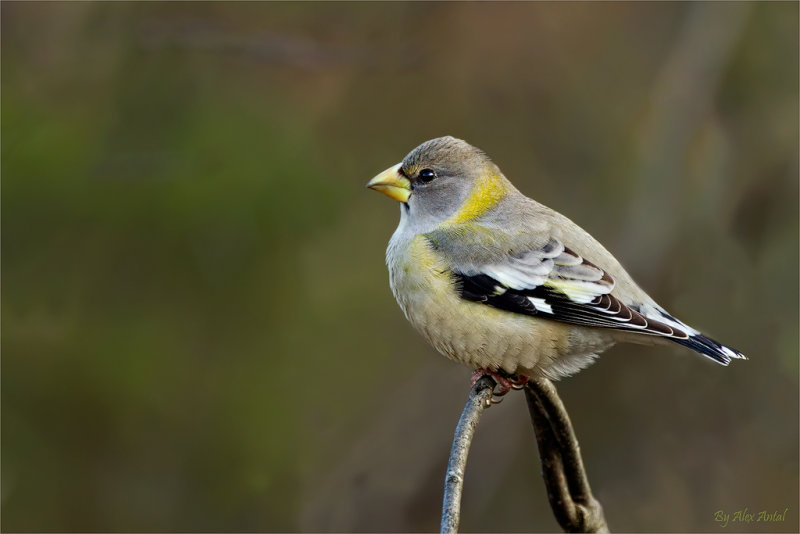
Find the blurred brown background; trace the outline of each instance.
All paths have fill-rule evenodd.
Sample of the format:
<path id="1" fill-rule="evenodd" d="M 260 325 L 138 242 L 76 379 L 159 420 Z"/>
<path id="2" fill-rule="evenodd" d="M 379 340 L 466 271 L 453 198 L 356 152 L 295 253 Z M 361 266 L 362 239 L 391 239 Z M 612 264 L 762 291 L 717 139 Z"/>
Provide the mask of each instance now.
<path id="1" fill-rule="evenodd" d="M 452 434 L 468 388 L 469 371 L 435 354 L 407 324 L 390 293 L 382 254 L 399 217 L 397 205 L 362 185 L 427 138 L 451 133 L 485 149 L 523 192 L 568 215 L 608 246 L 646 289 L 674 314 L 751 356 L 725 370 L 681 348 L 614 347 L 588 370 L 557 385 L 574 421 L 592 484 L 613 531 L 720 531 L 714 512 L 789 510 L 782 523 L 729 524 L 724 531 L 798 531 L 798 3 L 26 3 L 2 2 L 2 529 L 10 531 L 436 531 L 444 469 Z M 467 469 L 463 531 L 557 531 L 547 503 L 534 438 L 520 394 L 484 415 Z"/>

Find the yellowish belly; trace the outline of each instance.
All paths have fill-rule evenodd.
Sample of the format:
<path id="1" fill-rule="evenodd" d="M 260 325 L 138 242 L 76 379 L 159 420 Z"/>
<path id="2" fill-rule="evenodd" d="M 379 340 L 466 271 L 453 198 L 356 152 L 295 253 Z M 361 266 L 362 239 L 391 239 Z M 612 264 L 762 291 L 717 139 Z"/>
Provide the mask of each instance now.
<path id="1" fill-rule="evenodd" d="M 399 246 L 395 251 L 389 250 L 390 279 L 393 293 L 409 321 L 439 352 L 452 359 L 477 368 L 503 369 L 507 372 L 530 375 L 543 374 L 554 377 L 570 374 L 589 363 L 594 354 L 607 348 L 614 342 L 594 329 L 582 328 L 497 309 L 481 303 L 466 301 L 459 296 L 448 268 L 437 256 L 423 236 L 415 236 L 406 247 Z"/>

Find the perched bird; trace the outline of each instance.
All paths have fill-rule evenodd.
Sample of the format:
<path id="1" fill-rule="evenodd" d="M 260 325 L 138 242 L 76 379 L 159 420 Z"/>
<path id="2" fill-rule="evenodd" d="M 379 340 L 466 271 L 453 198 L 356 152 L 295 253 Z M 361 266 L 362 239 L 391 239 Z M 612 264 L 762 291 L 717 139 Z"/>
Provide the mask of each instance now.
<path id="1" fill-rule="evenodd" d="M 704 335 L 669 314 L 635 283 L 615 258 L 599 242 L 565 216 L 529 198 L 516 189 L 486 154 L 464 141 L 448 136 L 427 141 L 411 151 L 404 160 L 374 177 L 366 186 L 401 202 L 401 218 L 385 252 L 392 292 L 408 320 L 439 353 L 477 369 L 472 380 L 486 373 L 496 378 L 501 394 L 535 376 L 557 379 L 582 370 L 600 353 L 618 342 L 649 344 L 679 343 L 725 366 L 733 359 L 746 359 L 743 354 Z"/>

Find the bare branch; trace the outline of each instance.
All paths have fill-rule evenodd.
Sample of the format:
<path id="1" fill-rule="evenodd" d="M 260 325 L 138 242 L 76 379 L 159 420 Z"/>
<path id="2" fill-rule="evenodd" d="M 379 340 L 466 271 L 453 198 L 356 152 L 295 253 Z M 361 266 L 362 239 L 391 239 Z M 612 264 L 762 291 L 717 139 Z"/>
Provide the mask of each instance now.
<path id="1" fill-rule="evenodd" d="M 448 464 L 445 485 L 442 516 L 440 529 L 441 533 L 457 533 L 460 517 L 460 507 L 464 476 L 468 453 L 477 424 L 485 408 L 489 406 L 495 384 L 494 380 L 488 376 L 483 376 L 475 384 L 471 390 L 456 430 Z"/>
<path id="2" fill-rule="evenodd" d="M 584 468 L 579 445 L 566 410 L 552 382 L 543 378 L 532 378 L 524 388 L 531 417 L 536 435 L 545 483 L 552 510 L 559 524 L 566 532 L 609 532 L 601 505 L 593 496 Z M 460 506 L 467 458 L 470 446 L 480 417 L 492 398 L 495 381 L 490 377 L 485 375 L 478 380 L 470 392 L 455 433 L 446 475 L 443 507 L 440 531 L 448 534 L 457 532 L 460 519 Z"/>
<path id="3" fill-rule="evenodd" d="M 580 453 L 580 447 L 565 408 L 552 382 L 543 378 L 533 378 L 526 386 L 525 391 L 529 409 L 537 440 L 548 497 L 555 516 L 562 528 L 568 532 L 609 532 L 601 504 L 593 497 Z"/>

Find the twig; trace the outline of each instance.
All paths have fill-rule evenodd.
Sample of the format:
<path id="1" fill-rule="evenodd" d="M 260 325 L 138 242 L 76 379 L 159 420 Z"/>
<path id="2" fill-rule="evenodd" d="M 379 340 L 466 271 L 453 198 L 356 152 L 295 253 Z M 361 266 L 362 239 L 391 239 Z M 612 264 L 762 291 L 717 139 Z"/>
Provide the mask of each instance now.
<path id="1" fill-rule="evenodd" d="M 534 378 L 526 385 L 525 392 L 537 440 L 548 497 L 555 517 L 563 529 L 568 532 L 608 532 L 608 528 L 601 505 L 593 496 L 584 468 L 579 445 L 566 410 L 551 381 L 543 378 Z"/>
<path id="2" fill-rule="evenodd" d="M 566 410 L 552 382 L 542 378 L 532 378 L 524 388 L 539 450 L 545 482 L 551 507 L 559 524 L 566 532 L 609 532 L 601 505 L 593 496 L 584 468 L 579 445 Z M 495 383 L 490 376 L 482 376 L 470 392 L 455 433 L 446 475 L 443 507 L 440 531 L 447 534 L 457 532 L 460 518 L 460 507 L 467 456 L 481 414 L 490 403 Z"/>
<path id="3" fill-rule="evenodd" d="M 446 474 L 442 516 L 440 529 L 441 533 L 457 533 L 460 517 L 460 507 L 464 476 L 469 449 L 478 421 L 484 410 L 490 403 L 495 382 L 490 376 L 483 376 L 475 384 L 471 390 L 464 409 L 456 429 Z"/>

